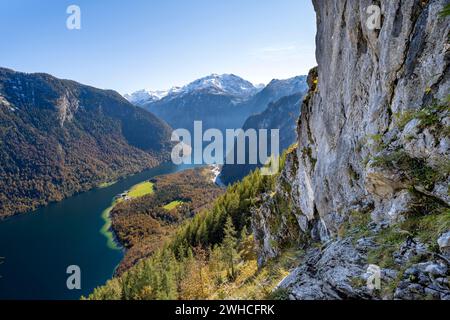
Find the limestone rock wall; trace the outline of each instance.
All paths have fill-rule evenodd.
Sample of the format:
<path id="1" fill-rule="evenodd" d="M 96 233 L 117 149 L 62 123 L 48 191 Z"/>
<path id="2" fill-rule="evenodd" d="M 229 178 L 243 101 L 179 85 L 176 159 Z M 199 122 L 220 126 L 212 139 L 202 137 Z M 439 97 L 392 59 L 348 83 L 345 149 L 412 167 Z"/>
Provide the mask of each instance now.
<path id="1" fill-rule="evenodd" d="M 449 187 L 450 101 L 449 48 L 449 17 L 441 17 L 440 13 L 449 0 L 380 0 L 312 0 L 317 16 L 316 54 L 318 65 L 309 75 L 310 91 L 303 104 L 298 126 L 298 147 L 287 156 L 286 165 L 277 181 L 276 196 L 289 204 L 281 206 L 287 210 L 274 210 L 279 202 L 274 195 L 265 195 L 264 205 L 255 209 L 253 223 L 259 254 L 260 264 L 278 255 L 286 242 L 296 243 L 306 248 L 306 260 L 280 286 L 290 289 L 292 299 L 325 298 L 373 297 L 365 290 L 357 290 L 351 285 L 350 277 L 361 276 L 367 267 L 367 252 L 378 246 L 369 239 L 353 239 L 359 243 L 356 247 L 353 241 L 341 237 L 340 232 L 353 212 L 361 212 L 367 215 L 374 232 L 403 220 L 405 215 L 417 204 L 417 198 L 426 197 L 444 206 L 450 207 Z M 378 5 L 381 10 L 381 29 L 369 30 L 367 22 L 371 14 L 366 12 L 370 5 Z M 428 282 L 418 289 L 423 297 L 427 291 L 439 293 L 434 298 L 450 297 L 448 289 L 437 290 Z M 401 298 L 417 298 L 406 279 L 397 295 Z M 433 255 L 429 255 L 428 265 L 445 264 L 449 260 L 432 261 Z M 311 242 L 323 243 L 323 251 L 307 245 Z M 400 255 L 412 245 L 407 241 L 396 255 Z M 382 270 L 395 279 L 397 270 Z M 426 266 L 417 265 L 416 272 L 425 272 Z M 339 259 L 341 251 L 346 253 L 351 259 Z M 445 278 L 446 270 L 439 275 Z M 319 260 L 318 268 L 312 267 Z M 313 262 L 308 268 L 308 261 Z"/>
<path id="2" fill-rule="evenodd" d="M 397 215 L 401 202 L 405 202 L 403 191 L 410 186 L 389 170 L 373 168 L 370 162 L 378 153 L 401 148 L 411 157 L 420 159 L 432 167 L 444 161 L 449 161 L 449 137 L 426 129 L 419 133 L 412 123 L 406 126 L 409 134 L 397 124 L 402 114 L 420 109 L 436 100 L 443 103 L 450 92 L 449 53 L 448 37 L 450 26 L 448 18 L 440 18 L 439 14 L 447 0 L 421 1 L 379 1 L 383 20 L 381 30 L 368 30 L 366 24 L 368 17 L 367 8 L 373 1 L 342 0 L 328 1 L 314 0 L 314 5 L 317 15 L 317 36 L 318 86 L 303 110 L 298 129 L 299 140 L 298 157 L 300 161 L 297 177 L 300 197 L 300 209 L 310 220 L 319 215 L 328 231 L 322 238 L 335 234 L 345 214 L 356 206 L 364 207 L 372 203 L 375 207 L 374 217 L 381 221 Z M 441 121 L 449 124 L 448 107 L 446 113 L 440 114 Z M 442 179 L 448 183 L 448 176 Z"/>

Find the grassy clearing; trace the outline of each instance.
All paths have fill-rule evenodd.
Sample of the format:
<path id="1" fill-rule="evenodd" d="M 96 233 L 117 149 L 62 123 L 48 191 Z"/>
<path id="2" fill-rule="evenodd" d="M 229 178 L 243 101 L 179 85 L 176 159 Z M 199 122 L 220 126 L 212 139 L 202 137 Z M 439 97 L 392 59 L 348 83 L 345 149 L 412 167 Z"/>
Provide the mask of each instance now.
<path id="1" fill-rule="evenodd" d="M 124 201 L 124 198 L 117 198 L 112 202 L 111 206 L 104 210 L 101 217 L 104 222 L 104 224 L 99 232 L 106 237 L 107 241 L 107 246 L 114 250 L 120 250 L 120 248 L 115 241 L 113 231 L 112 233 L 111 228 L 112 223 L 111 221 L 110 214 L 116 205 Z M 154 193 L 153 183 L 147 181 L 133 186 L 132 189 L 126 195 L 131 199 L 137 198 Z M 110 183 L 105 183 L 99 186 L 99 188 L 105 188 L 111 185 L 116 183 L 115 181 Z"/>
<path id="2" fill-rule="evenodd" d="M 141 183 L 134 186 L 131 189 L 128 193 L 129 198 L 137 198 L 154 193 L 154 184 L 148 181 Z"/>
<path id="3" fill-rule="evenodd" d="M 431 249 L 437 251 L 438 249 L 437 243 L 437 239 L 446 231 L 450 230 L 450 208 L 442 208 L 440 209 L 434 209 L 433 214 L 422 216 L 415 216 L 411 217 L 401 224 L 401 228 L 408 231 L 413 235 L 420 239 L 419 240 L 428 245 Z"/>
<path id="4" fill-rule="evenodd" d="M 173 201 L 163 207 L 166 210 L 170 211 L 176 208 L 184 203 L 184 201 L 182 201 L 176 200 L 178 201 Z"/>
<path id="5" fill-rule="evenodd" d="M 398 274 L 397 278 L 383 285 L 380 297 L 387 297 L 391 300 L 399 282 L 403 277 L 404 271 L 409 268 L 412 264 L 418 263 L 424 261 L 429 254 L 414 256 L 406 265 L 400 266 L 394 260 L 394 252 L 398 252 L 402 244 L 410 237 L 419 240 L 427 245 L 430 252 L 439 252 L 437 240 L 440 235 L 450 229 L 450 210 L 447 208 L 441 208 L 441 210 L 429 215 L 416 215 L 411 217 L 399 224 L 386 229 L 375 236 L 375 242 L 379 244 L 378 248 L 373 249 L 368 252 L 368 263 L 377 265 L 383 268 L 387 268 L 397 270 Z"/>
<path id="6" fill-rule="evenodd" d="M 110 182 L 106 182 L 99 184 L 98 188 L 101 189 L 107 188 L 117 183 L 117 181 L 114 181 Z"/>
<path id="7" fill-rule="evenodd" d="M 393 253 L 399 250 L 401 245 L 406 241 L 408 237 L 415 238 L 428 245 L 431 251 L 438 251 L 437 240 L 441 234 L 450 229 L 450 209 L 446 208 L 441 208 L 441 210 L 435 210 L 434 213 L 426 215 L 415 215 L 408 218 L 403 222 L 399 224 L 383 230 L 377 235 L 375 240 L 380 246 L 375 249 L 370 251 L 368 255 L 368 263 L 375 264 L 383 268 L 397 268 L 393 259 Z"/>
<path id="8" fill-rule="evenodd" d="M 374 232 L 368 226 L 371 220 L 369 213 L 356 211 L 351 213 L 347 222 L 342 225 L 339 231 L 339 237 L 351 237 L 355 240 L 365 237 L 372 237 L 378 247 L 373 249 L 368 252 L 368 263 L 378 265 L 383 268 L 389 268 L 398 269 L 393 257 L 394 252 L 398 251 L 408 238 L 418 239 L 429 247 L 431 251 L 438 251 L 437 244 L 437 240 L 439 236 L 450 229 L 450 209 L 437 202 L 433 203 L 433 198 L 417 198 L 415 204 L 410 213 L 405 216 L 406 220 L 382 230 L 378 233 Z"/>
<path id="9" fill-rule="evenodd" d="M 342 224 L 338 232 L 338 236 L 342 238 L 352 236 L 355 240 L 364 237 L 373 235 L 369 229 L 369 224 L 371 221 L 371 216 L 369 212 L 352 211 L 349 215 L 348 220 Z"/>
<path id="10" fill-rule="evenodd" d="M 450 4 L 447 4 L 440 13 L 440 16 L 443 18 L 450 16 Z"/>
<path id="11" fill-rule="evenodd" d="M 397 268 L 393 256 L 395 252 L 399 250 L 401 246 L 407 239 L 410 233 L 404 230 L 403 230 L 397 226 L 393 226 L 383 230 L 378 234 L 376 236 L 375 241 L 379 246 L 378 248 L 370 250 L 368 253 L 368 263 L 380 266 L 382 268 Z"/>

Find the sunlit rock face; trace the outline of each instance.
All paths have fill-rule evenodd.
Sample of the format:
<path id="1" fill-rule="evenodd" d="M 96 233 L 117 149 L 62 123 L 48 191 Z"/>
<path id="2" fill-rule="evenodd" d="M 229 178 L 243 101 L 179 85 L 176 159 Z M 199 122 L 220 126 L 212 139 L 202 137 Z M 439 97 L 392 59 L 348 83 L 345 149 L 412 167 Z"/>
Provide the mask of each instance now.
<path id="1" fill-rule="evenodd" d="M 393 266 L 381 270 L 385 282 L 393 281 L 401 269 L 419 257 L 427 262 L 416 264 L 408 272 L 417 276 L 421 283 L 412 283 L 407 276 L 403 277 L 389 296 L 376 295 L 355 284 L 355 278 L 365 282 L 369 251 L 380 250 L 380 232 L 405 220 L 421 201 L 431 201 L 444 208 L 449 206 L 449 97 L 449 17 L 440 17 L 447 0 L 421 1 L 345 1 L 339 0 L 329 1 L 313 0 L 317 16 L 316 54 L 318 67 L 310 72 L 308 80 L 310 90 L 304 101 L 297 129 L 298 145 L 295 151 L 288 154 L 285 167 L 277 181 L 276 194 L 287 201 L 288 214 L 274 209 L 274 195 L 266 195 L 266 204 L 255 210 L 253 224 L 261 264 L 281 253 L 286 242 L 297 243 L 306 253 L 298 267 L 279 287 L 288 291 L 290 299 L 392 298 L 415 299 L 427 296 L 437 299 L 450 299 L 450 292 L 445 282 L 449 270 L 439 266 L 446 261 L 430 254 L 430 246 L 436 247 L 438 239 L 435 235 L 428 245 L 410 237 L 391 255 Z M 361 237 L 350 240 L 348 235 L 342 235 L 342 229 L 356 211 L 369 219 L 366 226 L 373 238 Z M 374 4 L 380 7 L 380 29 L 370 30 L 366 25 L 371 14 L 366 9 Z M 445 233 L 440 237 L 441 257 L 447 253 Z M 439 275 L 433 276 L 431 271 L 440 269 Z M 433 277 L 443 283 L 434 282 Z"/>
<path id="2" fill-rule="evenodd" d="M 449 159 L 448 137 L 433 128 L 414 129 L 414 121 L 401 128 L 399 123 L 402 114 L 421 109 L 437 100 L 443 104 L 450 90 L 448 67 L 449 55 L 448 35 L 449 27 L 448 18 L 440 18 L 439 14 L 446 1 L 381 1 L 382 30 L 369 30 L 366 25 L 369 16 L 365 11 L 374 1 L 337 1 L 313 1 L 317 15 L 317 34 L 318 86 L 305 104 L 298 127 L 299 143 L 298 150 L 299 168 L 297 176 L 300 198 L 300 209 L 307 217 L 314 217 L 316 211 L 331 234 L 336 234 L 341 216 L 356 205 L 363 207 L 371 203 L 375 205 L 374 216 L 381 220 L 397 215 L 391 209 L 397 206 L 401 212 L 404 206 L 398 205 L 402 192 L 412 185 L 404 173 L 379 167 L 369 161 L 377 156 L 401 149 L 410 157 L 419 159 L 432 168 L 439 170 L 439 164 Z M 448 125 L 449 118 L 448 109 L 437 115 L 443 126 Z M 446 193 L 438 190 L 429 191 L 444 199 Z"/>

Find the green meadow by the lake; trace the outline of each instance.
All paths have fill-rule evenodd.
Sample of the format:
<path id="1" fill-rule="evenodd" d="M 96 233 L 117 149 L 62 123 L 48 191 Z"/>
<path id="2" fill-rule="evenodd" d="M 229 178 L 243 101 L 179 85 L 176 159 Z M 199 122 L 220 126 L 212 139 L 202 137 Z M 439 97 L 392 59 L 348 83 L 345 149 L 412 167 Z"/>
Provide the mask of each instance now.
<path id="1" fill-rule="evenodd" d="M 136 185 L 131 188 L 127 195 L 131 198 L 136 198 L 144 196 L 150 194 L 152 194 L 154 191 L 153 187 L 154 187 L 153 183 L 147 181 Z"/>

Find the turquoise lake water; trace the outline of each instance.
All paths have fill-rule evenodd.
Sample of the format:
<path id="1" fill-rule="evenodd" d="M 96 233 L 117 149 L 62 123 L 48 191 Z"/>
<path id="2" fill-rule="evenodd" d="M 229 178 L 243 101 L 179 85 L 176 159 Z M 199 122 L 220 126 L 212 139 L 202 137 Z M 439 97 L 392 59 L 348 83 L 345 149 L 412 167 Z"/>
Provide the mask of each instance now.
<path id="1" fill-rule="evenodd" d="M 83 295 L 87 295 L 95 288 L 103 284 L 110 279 L 123 256 L 123 251 L 108 245 L 108 239 L 100 232 L 105 222 L 102 218 L 102 212 L 110 206 L 114 196 L 127 190 L 134 185 L 156 176 L 173 173 L 192 168 L 193 166 L 175 166 L 171 164 L 165 164 L 160 166 L 126 178 L 107 188 L 97 189 L 71 197 L 58 203 L 54 203 L 30 213 L 13 217 L 0 222 L 0 257 L 4 257 L 3 264 L 0 264 L 0 299 L 55 299 L 59 300 L 78 299 Z M 78 265 L 81 269 L 81 290 L 68 290 L 66 284 L 67 277 L 66 270 L 69 265 Z"/>

